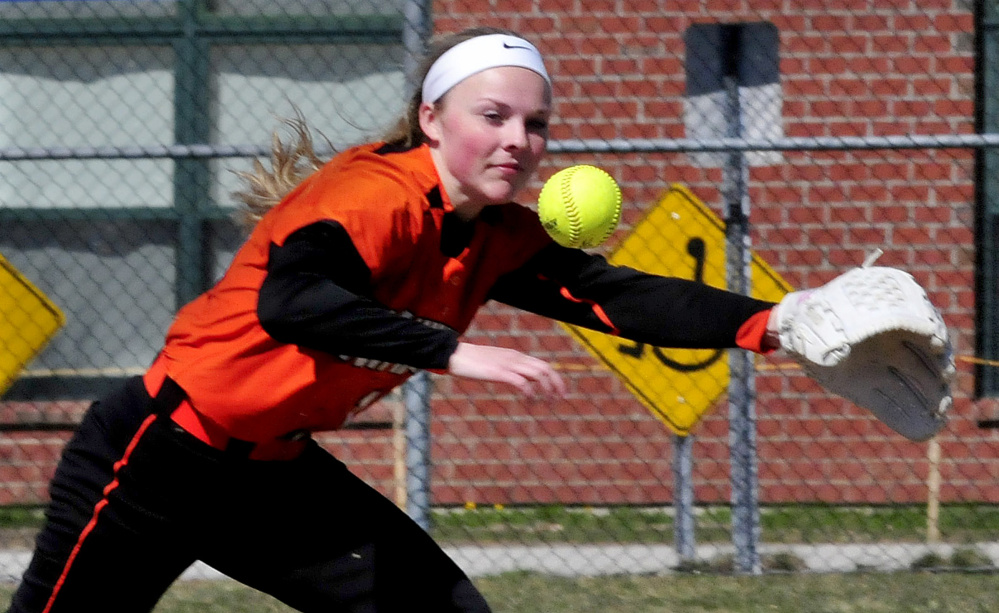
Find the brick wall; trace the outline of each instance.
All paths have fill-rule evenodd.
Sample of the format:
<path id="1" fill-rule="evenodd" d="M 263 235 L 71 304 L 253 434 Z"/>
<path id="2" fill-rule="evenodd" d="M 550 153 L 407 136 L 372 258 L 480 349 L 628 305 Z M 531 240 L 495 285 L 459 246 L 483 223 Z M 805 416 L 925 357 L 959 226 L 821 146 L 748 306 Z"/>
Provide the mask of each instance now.
<path id="1" fill-rule="evenodd" d="M 480 2 L 458 0 L 434 4 L 438 32 L 479 24 L 503 25 L 521 32 L 540 46 L 555 80 L 556 112 L 553 139 L 683 138 L 684 32 L 693 23 L 769 21 L 779 27 L 784 129 L 788 137 L 966 134 L 974 131 L 973 13 L 961 2 L 878 3 L 666 2 Z M 557 324 L 490 306 L 477 321 L 468 339 L 525 349 L 561 364 L 590 364 L 591 370 L 565 370 L 573 393 L 567 402 L 541 407 L 525 406 L 495 389 L 440 379 L 435 404 L 437 502 L 505 502 L 655 503 L 671 499 L 671 436 L 611 373 L 601 369 Z M 782 164 L 752 168 L 750 185 L 753 248 L 795 287 L 816 286 L 857 263 L 875 246 L 885 251 L 878 263 L 911 270 L 945 314 L 960 356 L 972 355 L 974 344 L 974 155 L 966 150 L 786 152 Z M 761 361 L 757 381 L 761 499 L 766 502 L 906 502 L 926 500 L 926 445 L 906 442 L 855 407 L 829 396 L 777 357 Z M 620 180 L 627 202 L 622 225 L 608 250 L 624 237 L 672 182 L 683 183 L 721 215 L 720 169 L 699 167 L 683 154 L 554 155 L 542 176 L 571 163 L 596 163 Z M 941 437 L 943 497 L 948 500 L 997 500 L 995 435 L 977 428 L 976 419 L 993 415 L 997 403 L 973 399 L 972 366 L 960 360 L 953 421 Z M 728 501 L 728 409 L 722 400 L 695 431 L 696 492 L 699 501 Z"/>
<path id="2" fill-rule="evenodd" d="M 434 3 L 435 31 L 444 33 L 472 25 L 500 25 L 520 31 L 540 46 L 555 80 L 556 108 L 552 139 L 684 138 L 684 31 L 693 23 L 769 21 L 779 27 L 784 130 L 787 136 L 875 136 L 974 132 L 973 17 L 966 3 L 948 1 L 791 3 L 746 1 L 606 0 L 447 0 Z M 502 387 L 433 376 L 433 501 L 437 504 L 489 503 L 656 504 L 672 500 L 672 434 L 627 392 L 626 386 L 587 353 L 558 324 L 496 305 L 486 306 L 467 335 L 467 340 L 517 348 L 558 363 L 571 386 L 568 400 L 552 404 L 520 402 Z M 925 285 L 954 333 L 959 356 L 971 356 L 975 343 L 974 156 L 966 150 L 786 152 L 782 164 L 752 168 L 750 182 L 753 249 L 795 287 L 816 286 L 858 262 L 874 247 L 885 250 L 880 263 L 907 268 Z M 757 379 L 760 492 L 762 502 L 916 503 L 926 498 L 926 445 L 906 442 L 857 408 L 827 395 L 778 356 L 760 360 Z M 525 202 L 532 201 L 543 178 L 572 163 L 592 163 L 607 169 L 622 185 L 626 202 L 621 228 L 606 248 L 612 251 L 672 183 L 682 183 L 721 215 L 721 169 L 697 166 L 687 154 L 632 154 L 552 155 Z M 959 360 L 953 422 L 941 436 L 943 500 L 999 502 L 998 435 L 977 428 L 976 420 L 999 414 L 999 403 L 974 399 L 972 365 Z M 15 434 L 1 438 L 0 503 L 41 501 L 64 435 Z M 723 397 L 694 432 L 695 492 L 699 502 L 726 502 L 729 497 L 728 412 Z M 323 441 L 358 472 L 391 496 L 395 492 L 396 459 L 391 431 L 354 431 L 323 436 Z M 382 405 L 365 417 L 383 419 L 392 409 Z"/>

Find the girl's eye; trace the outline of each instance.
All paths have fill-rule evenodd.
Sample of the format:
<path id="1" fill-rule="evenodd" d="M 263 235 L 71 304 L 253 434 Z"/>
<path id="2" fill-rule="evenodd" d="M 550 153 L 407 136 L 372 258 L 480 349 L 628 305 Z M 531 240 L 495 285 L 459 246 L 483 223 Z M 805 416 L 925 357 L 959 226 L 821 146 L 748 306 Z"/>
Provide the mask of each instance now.
<path id="1" fill-rule="evenodd" d="M 483 114 L 487 121 L 491 123 L 500 123 L 504 120 L 501 114 L 497 112 L 487 112 Z"/>
<path id="2" fill-rule="evenodd" d="M 527 122 L 529 129 L 536 130 L 544 130 L 548 128 L 548 121 L 543 119 L 534 119 Z"/>

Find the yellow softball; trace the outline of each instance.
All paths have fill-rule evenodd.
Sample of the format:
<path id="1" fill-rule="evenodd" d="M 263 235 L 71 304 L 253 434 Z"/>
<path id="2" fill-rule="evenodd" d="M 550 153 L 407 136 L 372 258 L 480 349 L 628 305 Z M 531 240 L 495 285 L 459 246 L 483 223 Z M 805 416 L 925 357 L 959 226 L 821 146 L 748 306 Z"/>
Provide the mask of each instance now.
<path id="1" fill-rule="evenodd" d="M 544 185 L 538 198 L 538 213 L 543 227 L 556 242 L 566 247 L 586 249 L 598 246 L 610 237 L 620 220 L 622 199 L 620 188 L 614 179 L 602 169 L 589 165 L 575 165 L 556 172 Z"/>

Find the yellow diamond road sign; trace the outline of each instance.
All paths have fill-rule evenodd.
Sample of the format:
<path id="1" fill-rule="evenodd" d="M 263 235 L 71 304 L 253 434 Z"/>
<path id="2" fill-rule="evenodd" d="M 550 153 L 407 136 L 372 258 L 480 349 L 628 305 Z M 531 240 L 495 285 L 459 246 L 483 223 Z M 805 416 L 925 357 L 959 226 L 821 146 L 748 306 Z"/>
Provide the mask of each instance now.
<path id="1" fill-rule="evenodd" d="M 4 258 L 0 255 L 0 396 L 4 393 L 14 381 L 21 370 L 44 346 L 65 322 L 64 315 L 47 297 Z"/>
<path id="2" fill-rule="evenodd" d="M 674 432 L 683 436 L 688 435 L 704 413 L 712 407 L 728 386 L 729 368 L 725 350 L 666 349 L 648 346 L 586 329 L 564 325 L 589 352 L 614 371 L 636 397 Z M 683 185 L 673 185 L 659 202 L 610 256 L 608 261 L 656 274 L 698 280 L 715 287 L 725 288 L 725 224 Z M 751 260 L 752 296 L 776 302 L 793 288 L 754 253 Z"/>

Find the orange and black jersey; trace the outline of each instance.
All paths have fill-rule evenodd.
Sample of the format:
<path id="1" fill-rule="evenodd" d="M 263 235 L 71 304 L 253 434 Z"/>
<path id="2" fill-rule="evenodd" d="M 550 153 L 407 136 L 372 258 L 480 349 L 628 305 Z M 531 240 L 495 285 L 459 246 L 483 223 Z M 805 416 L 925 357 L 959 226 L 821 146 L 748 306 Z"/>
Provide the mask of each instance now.
<path id="1" fill-rule="evenodd" d="M 397 153 L 372 144 L 345 151 L 304 182 L 260 222 L 220 283 L 179 312 L 162 354 L 168 374 L 183 387 L 196 409 L 236 437 L 255 442 L 296 430 L 337 429 L 347 417 L 402 382 L 416 369 L 443 369 L 479 307 L 491 299 L 552 318 L 662 347 L 744 347 L 759 350 L 758 340 L 745 341 L 746 324 L 773 305 L 689 281 L 660 277 L 608 264 L 603 257 L 557 246 L 544 232 L 535 213 L 517 203 L 487 207 L 474 222 L 459 220 L 441 187 L 426 146 Z"/>

